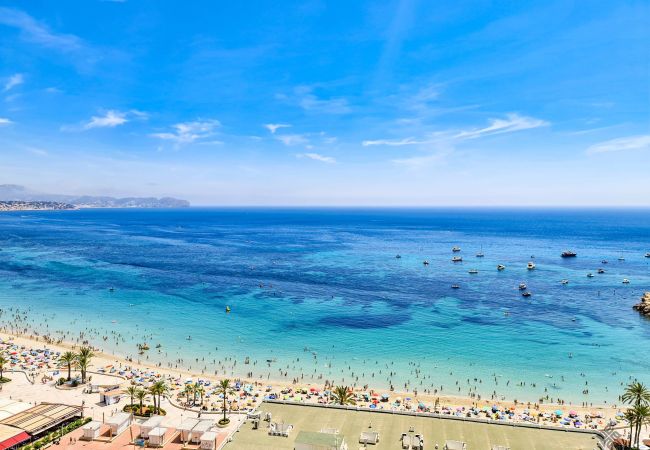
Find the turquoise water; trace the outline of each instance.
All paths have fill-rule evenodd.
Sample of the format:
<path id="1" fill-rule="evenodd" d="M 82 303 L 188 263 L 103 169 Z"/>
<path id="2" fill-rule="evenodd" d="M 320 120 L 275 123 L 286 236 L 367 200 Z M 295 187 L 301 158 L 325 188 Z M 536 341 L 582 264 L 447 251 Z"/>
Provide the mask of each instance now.
<path id="1" fill-rule="evenodd" d="M 3 213 L 0 217 L 0 318 L 5 327 L 34 329 L 71 340 L 88 340 L 105 350 L 174 367 L 179 361 L 197 371 L 239 376 L 250 373 L 258 379 L 322 381 L 412 390 L 441 389 L 443 394 L 477 394 L 533 401 L 545 396 L 576 402 L 615 402 L 623 384 L 633 377 L 650 383 L 650 323 L 630 308 L 650 286 L 650 221 L 650 210 L 506 210 L 194 209 L 177 210 L 97 210 Z M 462 263 L 450 262 L 454 245 L 461 246 Z M 138 356 L 136 343 L 147 341 L 153 350 Z M 533 295 L 526 300 L 516 287 L 524 281 Z M 564 249 L 576 250 L 578 258 L 560 258 Z M 533 254 L 537 270 L 525 269 Z M 496 264 L 506 264 L 507 270 L 498 273 Z M 485 258 L 474 257 L 482 248 Z"/>

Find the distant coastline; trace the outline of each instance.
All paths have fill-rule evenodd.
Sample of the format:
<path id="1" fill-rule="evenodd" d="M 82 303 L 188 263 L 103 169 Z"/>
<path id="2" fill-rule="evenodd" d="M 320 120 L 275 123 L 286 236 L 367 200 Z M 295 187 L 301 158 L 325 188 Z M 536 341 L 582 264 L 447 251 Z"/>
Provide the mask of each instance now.
<path id="1" fill-rule="evenodd" d="M 0 211 L 13 211 L 58 210 L 69 210 L 78 209 L 78 207 L 74 205 L 60 202 L 44 201 L 0 201 Z"/>

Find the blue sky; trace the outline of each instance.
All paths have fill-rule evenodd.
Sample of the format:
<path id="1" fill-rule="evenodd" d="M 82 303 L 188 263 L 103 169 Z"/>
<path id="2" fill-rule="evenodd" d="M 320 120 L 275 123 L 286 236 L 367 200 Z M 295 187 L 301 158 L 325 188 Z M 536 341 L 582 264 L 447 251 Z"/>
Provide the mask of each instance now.
<path id="1" fill-rule="evenodd" d="M 0 183 L 17 183 L 45 192 L 126 195 L 169 195 L 190 199 L 194 204 L 250 205 L 650 205 L 650 3 L 646 1 L 378 1 L 253 1 L 249 2 L 88 1 L 0 1 Z"/>

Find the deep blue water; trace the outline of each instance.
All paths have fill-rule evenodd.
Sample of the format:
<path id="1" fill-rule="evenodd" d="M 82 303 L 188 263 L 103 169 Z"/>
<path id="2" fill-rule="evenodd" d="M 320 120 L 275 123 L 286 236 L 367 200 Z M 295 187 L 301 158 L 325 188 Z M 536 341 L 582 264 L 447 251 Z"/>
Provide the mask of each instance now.
<path id="1" fill-rule="evenodd" d="M 192 209 L 177 210 L 97 210 L 1 213 L 0 221 L 0 307 L 25 309 L 31 326 L 75 340 L 81 332 L 101 347 L 136 357 L 136 342 L 162 345 L 161 353 L 149 352 L 148 359 L 171 365 L 180 358 L 194 369 L 275 379 L 318 378 L 383 387 L 440 388 L 447 394 L 467 394 L 471 388 L 485 397 L 495 391 L 508 397 L 531 401 L 545 395 L 578 401 L 614 401 L 629 376 L 650 382 L 650 324 L 630 308 L 650 286 L 650 221 L 650 210 L 400 209 Z M 452 246 L 460 246 L 463 263 L 451 263 Z M 516 286 L 525 281 L 533 297 L 523 298 Z M 7 326 L 22 326 L 7 312 L 1 317 Z M 578 252 L 577 258 L 560 258 L 566 248 Z M 532 272 L 525 268 L 531 259 L 538 267 Z M 505 264 L 506 270 L 498 273 L 496 264 Z"/>

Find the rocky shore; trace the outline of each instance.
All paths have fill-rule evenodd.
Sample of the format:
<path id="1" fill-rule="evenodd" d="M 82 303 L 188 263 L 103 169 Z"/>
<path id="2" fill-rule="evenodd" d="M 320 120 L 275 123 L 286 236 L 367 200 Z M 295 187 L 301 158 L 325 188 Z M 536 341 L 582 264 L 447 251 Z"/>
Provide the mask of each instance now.
<path id="1" fill-rule="evenodd" d="M 641 302 L 633 306 L 633 310 L 634 309 L 644 316 L 650 318 L 650 292 L 645 292 L 643 296 L 641 298 Z"/>

